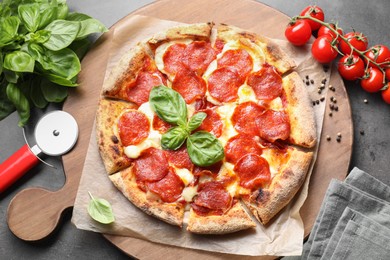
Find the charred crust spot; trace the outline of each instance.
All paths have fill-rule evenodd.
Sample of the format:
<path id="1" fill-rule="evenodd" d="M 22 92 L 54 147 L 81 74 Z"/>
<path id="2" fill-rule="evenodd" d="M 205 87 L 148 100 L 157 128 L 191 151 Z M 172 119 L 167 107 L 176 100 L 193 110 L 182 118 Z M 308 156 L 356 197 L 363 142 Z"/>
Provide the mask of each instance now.
<path id="1" fill-rule="evenodd" d="M 245 38 L 249 40 L 254 43 L 256 42 L 256 36 L 248 32 L 241 32 L 238 34 Z"/>
<path id="2" fill-rule="evenodd" d="M 115 154 L 119 156 L 120 154 L 119 148 L 115 145 L 114 145 L 112 146 L 111 146 Z"/>
<path id="3" fill-rule="evenodd" d="M 264 190 L 264 189 L 261 188 L 257 190 L 257 194 L 253 194 L 255 195 L 255 200 L 258 204 L 262 204 L 266 202 L 269 199 L 270 195 L 269 191 Z"/>
<path id="4" fill-rule="evenodd" d="M 111 136 L 111 140 L 114 144 L 118 144 L 119 143 L 119 139 L 114 135 Z"/>

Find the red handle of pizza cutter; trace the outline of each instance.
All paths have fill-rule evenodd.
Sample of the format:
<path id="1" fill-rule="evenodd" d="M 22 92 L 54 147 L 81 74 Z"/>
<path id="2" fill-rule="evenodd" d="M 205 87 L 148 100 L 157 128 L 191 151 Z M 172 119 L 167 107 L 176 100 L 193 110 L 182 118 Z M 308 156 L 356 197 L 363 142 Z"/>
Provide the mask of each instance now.
<path id="1" fill-rule="evenodd" d="M 37 164 L 39 160 L 36 155 L 40 152 L 35 153 L 31 150 L 27 144 L 25 144 L 17 151 L 7 159 L 7 160 L 0 164 L 0 194 L 4 191 L 12 184 L 21 177 L 29 170 Z M 37 147 L 34 145 L 33 149 Z"/>

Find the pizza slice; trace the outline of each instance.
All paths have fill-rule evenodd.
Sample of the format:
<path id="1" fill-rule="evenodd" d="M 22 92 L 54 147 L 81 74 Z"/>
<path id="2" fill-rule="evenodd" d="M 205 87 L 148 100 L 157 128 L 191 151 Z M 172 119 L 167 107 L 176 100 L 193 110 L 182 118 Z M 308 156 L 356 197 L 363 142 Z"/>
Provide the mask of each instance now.
<path id="1" fill-rule="evenodd" d="M 163 84 L 166 85 L 166 78 L 157 68 L 150 49 L 146 43 L 140 43 L 129 51 L 125 53 L 123 57 L 120 60 L 118 65 L 114 67 L 104 82 L 102 89 L 102 96 L 131 102 L 139 106 L 148 101 L 149 96 L 151 89 L 155 86 Z"/>
<path id="2" fill-rule="evenodd" d="M 255 58 L 254 63 L 257 66 L 267 63 L 275 67 L 280 74 L 283 74 L 295 67 L 294 61 L 284 52 L 280 48 L 277 44 L 267 38 L 231 25 L 220 24 L 215 27 L 217 31 L 214 46 L 223 52 L 229 49 L 242 49 L 247 51 Z"/>
<path id="3" fill-rule="evenodd" d="M 294 197 L 302 185 L 305 179 L 313 157 L 313 152 L 303 151 L 291 146 L 281 148 L 267 148 L 263 150 L 263 157 L 268 161 L 270 172 L 270 179 L 259 186 L 251 186 L 251 191 L 249 195 L 242 196 L 242 200 L 259 222 L 265 225 L 287 205 Z M 235 165 L 238 175 L 244 177 L 243 179 L 240 177 L 240 183 L 245 183 L 247 177 L 252 175 L 257 170 L 255 169 L 257 162 L 254 158 L 247 158 L 240 161 Z"/>
<path id="4" fill-rule="evenodd" d="M 136 107 L 131 103 L 120 101 L 115 101 L 108 99 L 100 99 L 96 116 L 96 135 L 99 151 L 100 154 L 107 173 L 111 174 L 125 168 L 130 166 L 132 160 L 124 154 L 124 146 L 121 140 L 119 131 L 117 130 L 121 115 L 123 115 L 125 111 L 131 111 Z"/>
<path id="5" fill-rule="evenodd" d="M 140 158 L 133 166 L 114 174 L 110 175 L 110 179 L 114 184 L 124 195 L 131 202 L 137 207 L 144 212 L 168 223 L 182 227 L 184 215 L 185 203 L 181 198 L 181 194 L 184 188 L 184 184 L 178 176 L 168 165 L 166 158 L 161 152 L 163 151 L 153 148 L 144 151 Z"/>

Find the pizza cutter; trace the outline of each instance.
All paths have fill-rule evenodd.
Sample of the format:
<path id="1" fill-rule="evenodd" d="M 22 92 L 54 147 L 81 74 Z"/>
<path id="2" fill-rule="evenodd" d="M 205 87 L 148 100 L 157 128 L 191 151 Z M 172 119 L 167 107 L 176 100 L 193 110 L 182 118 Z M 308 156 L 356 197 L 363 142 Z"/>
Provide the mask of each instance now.
<path id="1" fill-rule="evenodd" d="M 60 110 L 56 110 L 48 113 L 41 118 L 36 125 L 34 131 L 34 135 L 36 144 L 34 146 L 30 147 L 27 142 L 23 146 L 0 165 L 0 193 L 4 192 L 4 191 L 25 173 L 33 167 L 40 161 L 45 162 L 38 156 L 42 154 L 53 156 L 57 156 L 62 155 L 70 151 L 77 141 L 78 135 L 78 126 L 76 120 L 68 113 Z"/>

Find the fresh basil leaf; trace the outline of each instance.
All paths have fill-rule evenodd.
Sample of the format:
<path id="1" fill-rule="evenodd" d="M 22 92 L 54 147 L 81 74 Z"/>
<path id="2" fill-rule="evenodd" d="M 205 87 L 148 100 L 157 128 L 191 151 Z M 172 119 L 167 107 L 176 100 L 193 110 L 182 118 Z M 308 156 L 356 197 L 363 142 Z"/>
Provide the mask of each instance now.
<path id="1" fill-rule="evenodd" d="M 59 76 L 63 78 L 70 79 L 75 77 L 79 73 L 81 69 L 81 65 L 79 60 L 77 56 L 73 51 L 68 48 L 57 51 L 46 50 L 45 54 L 46 58 L 46 62 L 50 63 L 50 71 L 54 74 Z"/>
<path id="2" fill-rule="evenodd" d="M 103 224 L 109 224 L 114 222 L 115 218 L 110 204 L 107 200 L 99 198 L 94 198 L 90 192 L 89 193 L 91 199 L 88 206 L 88 212 L 91 217 L 96 221 Z"/>
<path id="3" fill-rule="evenodd" d="M 214 164 L 224 158 L 224 150 L 222 145 L 219 141 L 215 136 L 208 132 L 203 131 L 199 131 L 191 135 L 187 139 L 187 150 L 190 158 L 192 162 L 196 165 L 206 167 L 204 166 L 209 166 Z"/>
<path id="4" fill-rule="evenodd" d="M 91 18 L 86 20 L 80 21 L 80 29 L 78 33 L 76 38 L 77 40 L 82 39 L 86 37 L 91 34 L 96 33 L 102 33 L 107 31 L 107 28 L 99 21 L 95 19 Z"/>
<path id="5" fill-rule="evenodd" d="M 30 107 L 29 103 L 27 99 L 20 89 L 14 84 L 13 83 L 9 83 L 6 89 L 6 93 L 8 98 L 13 104 L 18 112 L 20 119 L 18 123 L 19 126 L 22 127 L 26 124 L 30 116 Z"/>
<path id="6" fill-rule="evenodd" d="M 3 53 L 0 53 L 0 76 L 3 72 Z"/>
<path id="7" fill-rule="evenodd" d="M 8 116 L 10 114 L 16 109 L 12 102 L 9 100 L 7 95 L 6 92 L 7 87 L 3 85 L 0 85 L 0 120 L 2 120 Z"/>
<path id="8" fill-rule="evenodd" d="M 179 149 L 186 140 L 188 136 L 188 132 L 184 129 L 179 126 L 175 126 L 177 127 L 170 128 L 167 132 L 162 135 L 161 141 L 161 145 L 163 149 L 168 150 L 175 150 Z"/>
<path id="9" fill-rule="evenodd" d="M 189 131 L 190 132 L 191 132 L 197 129 L 202 123 L 207 116 L 207 114 L 203 112 L 199 112 L 192 116 L 189 122 L 188 123 L 187 127 Z"/>
<path id="10" fill-rule="evenodd" d="M 45 71 L 44 70 L 43 75 L 52 82 L 62 86 L 73 87 L 77 87 L 78 85 L 76 81 L 77 79 L 77 77 L 70 79 L 64 78 L 53 74 L 47 71 Z"/>
<path id="11" fill-rule="evenodd" d="M 149 100 L 152 110 L 163 120 L 173 125 L 177 125 L 181 126 L 186 127 L 187 117 L 187 109 L 186 104 L 184 100 L 179 93 L 170 88 L 161 85 L 153 88 L 150 93 Z"/>
<path id="12" fill-rule="evenodd" d="M 76 38 L 77 35 L 80 28 L 79 22 L 74 21 L 56 20 L 45 27 L 45 30 L 50 31 L 51 35 L 48 41 L 42 44 L 47 48 L 51 50 L 56 51 L 63 49 L 70 45 Z"/>
<path id="13" fill-rule="evenodd" d="M 41 78 L 37 77 L 35 77 L 32 81 L 30 85 L 30 98 L 33 104 L 37 107 L 42 109 L 43 108 L 47 106 L 48 102 L 44 97 L 42 93 L 40 83 L 41 85 Z"/>
<path id="14" fill-rule="evenodd" d="M 18 17 L 14 16 L 10 16 L 3 19 L 1 19 L 0 28 L 0 47 L 6 46 L 7 45 L 11 43 L 17 35 L 20 23 L 20 21 Z"/>
<path id="15" fill-rule="evenodd" d="M 18 13 L 21 20 L 26 28 L 29 32 L 35 32 L 38 28 L 40 24 L 40 18 L 41 20 L 39 4 L 37 3 L 33 3 L 35 4 L 26 4 L 18 6 Z"/>
<path id="16" fill-rule="evenodd" d="M 57 1 L 58 3 L 57 19 L 66 19 L 67 16 L 69 12 L 69 9 L 66 3 L 66 1 L 63 2 L 65 3 L 60 3 L 60 1 Z"/>
<path id="17" fill-rule="evenodd" d="M 35 61 L 28 53 L 21 51 L 16 51 L 9 53 L 7 53 L 4 59 L 4 65 L 3 63 L 4 68 L 17 72 L 32 72 L 34 71 L 34 67 Z"/>
<path id="18" fill-rule="evenodd" d="M 57 18 L 58 11 L 58 7 L 55 5 L 47 3 L 43 3 L 45 4 L 40 4 L 40 17 L 41 17 L 38 29 L 40 29 L 48 25 L 49 24 Z"/>
<path id="19" fill-rule="evenodd" d="M 16 84 L 18 81 L 19 77 L 20 77 L 18 72 L 16 72 L 8 70 L 3 70 L 4 75 L 7 82 Z"/>
<path id="20" fill-rule="evenodd" d="M 80 60 L 83 58 L 89 49 L 91 45 L 91 42 L 86 38 L 83 39 L 74 41 L 69 47 L 69 48 L 75 52 L 79 59 Z"/>
<path id="21" fill-rule="evenodd" d="M 48 102 L 61 102 L 65 100 L 68 95 L 68 89 L 67 87 L 56 84 L 46 79 L 42 79 L 40 86 L 43 96 Z"/>
<path id="22" fill-rule="evenodd" d="M 40 30 L 34 33 L 30 33 L 25 36 L 25 41 L 28 42 L 28 41 L 33 42 L 40 43 L 44 43 L 50 39 L 51 34 L 49 31 L 45 30 Z"/>
<path id="23" fill-rule="evenodd" d="M 72 13 L 68 13 L 68 15 L 66 19 L 66 20 L 73 21 L 82 21 L 93 18 L 89 16 L 89 15 L 81 13 L 73 12 Z"/>

